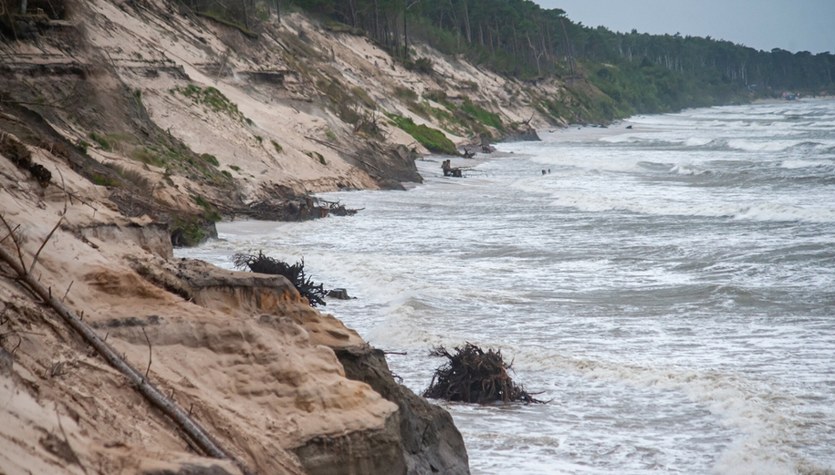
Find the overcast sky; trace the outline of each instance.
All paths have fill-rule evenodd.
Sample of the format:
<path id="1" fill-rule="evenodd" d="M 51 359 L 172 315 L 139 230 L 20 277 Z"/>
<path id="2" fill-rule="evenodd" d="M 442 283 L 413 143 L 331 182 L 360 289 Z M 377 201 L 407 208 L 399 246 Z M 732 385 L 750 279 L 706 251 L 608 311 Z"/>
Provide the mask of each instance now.
<path id="1" fill-rule="evenodd" d="M 591 27 L 602 25 L 614 31 L 630 32 L 633 28 L 643 33 L 661 34 L 668 33 L 721 39 L 768 51 L 774 48 L 781 48 L 792 52 L 807 51 L 813 53 L 828 52 L 835 53 L 835 0 L 533 0 L 545 8 L 559 8 L 566 11 L 567 18 Z"/>

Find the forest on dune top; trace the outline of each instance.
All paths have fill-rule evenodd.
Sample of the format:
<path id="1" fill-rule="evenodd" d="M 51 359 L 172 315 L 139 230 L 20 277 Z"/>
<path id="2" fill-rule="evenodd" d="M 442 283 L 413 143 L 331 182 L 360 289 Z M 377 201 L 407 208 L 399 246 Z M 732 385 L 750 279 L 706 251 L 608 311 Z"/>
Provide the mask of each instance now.
<path id="1" fill-rule="evenodd" d="M 323 20 L 330 29 L 365 35 L 411 66 L 426 69 L 413 48 L 417 44 L 426 44 L 445 54 L 462 57 L 479 66 L 519 80 L 531 82 L 552 78 L 564 80 L 569 86 L 576 81 L 587 81 L 605 93 L 608 99 L 597 104 L 603 114 L 612 118 L 638 113 L 667 112 L 689 107 L 734 103 L 762 97 L 777 97 L 785 91 L 799 92 L 805 95 L 822 95 L 835 91 L 835 55 L 828 53 L 791 52 L 780 49 L 765 51 L 707 37 L 614 32 L 604 27 L 591 28 L 573 21 L 561 9 L 545 9 L 530 0 L 244 0 L 240 2 L 225 2 L 217 0 L 186 0 L 192 8 L 214 13 L 249 26 L 270 14 L 301 10 Z"/>

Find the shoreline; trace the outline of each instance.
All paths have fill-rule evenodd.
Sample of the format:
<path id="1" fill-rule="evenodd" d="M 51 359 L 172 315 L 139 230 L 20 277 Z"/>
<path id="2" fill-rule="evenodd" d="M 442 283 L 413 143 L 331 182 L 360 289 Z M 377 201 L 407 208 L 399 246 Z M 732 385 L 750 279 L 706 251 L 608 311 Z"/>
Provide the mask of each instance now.
<path id="1" fill-rule="evenodd" d="M 592 357 L 587 357 L 581 358 L 580 357 L 581 361 L 573 360 L 571 355 L 569 352 L 568 356 L 565 356 L 565 360 L 560 360 L 563 364 L 567 359 L 569 364 L 571 364 L 570 369 L 579 372 L 588 372 L 592 376 L 596 376 L 602 378 L 599 372 L 603 372 L 611 370 L 611 372 L 605 373 L 610 376 L 618 376 L 621 374 L 620 371 L 624 371 L 634 367 L 627 364 L 626 366 L 622 366 L 610 361 L 608 361 L 612 366 L 607 365 L 590 363 Z M 645 382 L 647 386 L 654 386 L 659 381 L 668 381 L 665 376 L 670 373 L 665 373 L 665 371 L 669 369 L 665 367 L 660 369 L 660 374 L 659 378 L 654 378 L 650 379 L 650 375 L 647 374 L 651 368 L 642 368 L 642 373 L 637 377 L 640 378 L 636 381 L 629 381 L 632 383 L 641 388 L 642 390 L 645 389 L 643 385 Z M 685 367 L 684 376 L 683 374 L 680 378 L 676 380 L 676 384 L 680 382 L 683 385 L 688 385 L 692 381 L 702 375 L 697 375 L 692 372 L 687 372 Z M 630 332 L 628 328 L 617 327 L 617 328 L 612 329 L 611 338 L 627 338 L 631 332 Z M 702 402 L 704 402 L 704 405 L 697 405 L 704 413 L 709 411 L 706 409 L 702 409 L 706 405 L 709 409 L 713 403 L 715 406 L 717 403 L 715 399 L 710 399 L 710 395 L 703 397 Z M 534 436 L 531 434 L 524 434 L 528 437 L 524 439 L 526 443 L 536 443 L 534 442 L 529 442 L 534 440 Z M 744 447 L 739 447 L 735 445 L 731 445 L 730 443 L 725 447 L 729 447 L 733 449 L 738 449 L 739 452 L 744 452 Z M 441 160 L 443 160 L 443 157 L 437 157 L 428 163 L 433 166 L 432 162 L 439 165 Z M 509 415 L 510 411 L 502 411 L 502 416 L 505 417 L 504 421 L 509 420 L 512 416 Z M 497 433 L 503 430 L 502 426 L 497 424 L 493 428 Z M 636 333 L 641 334 L 640 325 L 636 325 L 636 328 L 632 328 Z M 641 420 L 646 420 L 640 416 L 639 412 L 637 417 L 635 423 L 640 423 Z M 453 184 L 451 187 L 456 183 L 454 179 L 449 179 L 444 181 L 447 183 Z M 742 326 L 738 329 L 743 333 L 747 331 L 747 326 Z M 727 397 L 726 392 L 718 392 L 717 390 L 718 394 L 717 395 L 721 397 Z M 437 331 L 442 331 L 445 327 L 438 322 L 436 328 L 442 329 Z M 520 367 L 524 364 L 524 360 L 521 358 L 516 359 L 520 363 Z M 715 372 L 711 372 L 710 367 L 706 370 L 708 373 L 708 375 L 715 375 Z M 650 295 L 657 291 L 657 287 L 655 291 L 651 289 L 646 292 Z M 632 260 L 628 259 L 624 259 L 624 262 L 629 262 L 641 259 L 636 259 Z M 731 379 L 730 382 L 732 383 L 738 381 L 738 379 Z M 643 407 L 652 408 L 656 406 L 646 405 L 648 406 L 640 406 Z M 659 244 L 658 248 L 663 248 L 665 244 Z M 662 385 L 664 389 L 669 389 L 669 387 L 665 385 Z M 733 401 L 742 404 L 746 401 Z M 567 387 L 563 386 L 557 386 L 564 389 L 568 389 Z M 461 203 L 465 201 L 458 199 L 457 202 Z M 722 466 L 722 468 L 728 468 L 727 464 Z M 380 292 L 386 292 L 384 287 Z M 383 332 L 387 331 L 385 328 L 380 331 Z M 578 338 L 582 339 L 582 334 L 580 334 Z M 626 358 L 628 358 L 630 354 L 626 353 Z M 600 383 L 599 378 L 594 381 Z M 759 405 L 755 403 L 754 407 L 759 407 Z M 756 419 L 752 419 L 754 424 L 756 423 Z M 479 466 L 478 468 L 484 469 L 484 466 Z M 543 437 L 539 440 L 548 440 Z M 704 380 L 699 380 L 696 382 L 704 382 Z M 697 386 L 696 389 L 700 388 L 702 386 Z M 404 220 L 409 217 L 404 216 Z M 409 353 L 414 352 L 410 349 Z M 630 363 L 634 360 L 628 360 Z M 675 430 L 676 426 L 671 428 Z M 715 433 L 710 436 L 716 436 Z M 688 460 L 689 464 L 693 462 Z M 583 259 L 583 257 L 581 256 L 578 258 Z M 560 367 L 561 371 L 564 367 Z M 676 407 L 672 403 L 671 406 Z M 488 432 L 488 434 L 492 434 L 492 432 Z M 541 360 L 536 362 L 541 363 Z M 487 424 L 484 425 L 490 424 L 486 420 Z M 716 462 L 717 467 L 719 462 Z M 727 389 L 733 389 L 732 387 Z M 725 398 L 723 401 L 727 401 Z M 754 401 L 757 402 L 756 398 Z M 566 440 L 564 439 L 558 439 L 561 440 Z M 496 452 L 499 453 L 498 449 Z M 698 321 L 696 319 L 696 324 Z M 504 470 L 509 470 L 505 468 Z M 495 469 L 498 471 L 500 469 Z M 692 396 L 694 393 L 691 393 Z M 648 473 L 650 470 L 647 470 Z"/>

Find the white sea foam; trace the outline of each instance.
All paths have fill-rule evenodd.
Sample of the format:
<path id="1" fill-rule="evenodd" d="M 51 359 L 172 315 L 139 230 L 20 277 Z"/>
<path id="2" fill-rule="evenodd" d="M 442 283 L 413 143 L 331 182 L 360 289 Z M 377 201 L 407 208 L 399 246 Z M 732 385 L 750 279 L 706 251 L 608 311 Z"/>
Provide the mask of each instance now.
<path id="1" fill-rule="evenodd" d="M 670 170 L 672 172 L 681 175 L 699 175 L 708 174 L 712 172 L 709 170 L 702 169 L 697 166 L 689 164 L 678 164 L 671 167 Z"/>
<path id="2" fill-rule="evenodd" d="M 752 140 L 736 139 L 727 141 L 730 148 L 746 151 L 763 152 L 771 152 L 784 151 L 803 142 L 800 140 L 776 140 L 764 138 L 759 140 Z"/>
<path id="3" fill-rule="evenodd" d="M 707 145 L 711 143 L 713 139 L 706 137 L 689 137 L 684 140 L 684 144 L 690 147 L 695 147 Z"/>
<path id="4" fill-rule="evenodd" d="M 714 371 L 698 371 L 668 367 L 645 367 L 619 362 L 610 363 L 585 359 L 566 358 L 560 355 L 541 351 L 531 352 L 522 349 L 513 355 L 519 360 L 546 367 L 555 371 L 569 371 L 581 373 L 584 379 L 602 380 L 615 384 L 629 384 L 643 389 L 648 388 L 657 393 L 659 407 L 664 405 L 663 394 L 668 390 L 686 394 L 694 404 L 700 405 L 720 418 L 723 423 L 734 428 L 739 435 L 724 449 L 714 468 L 723 473 L 791 473 L 798 455 L 786 453 L 785 441 L 796 437 L 793 418 L 789 415 L 797 401 L 789 394 L 776 394 L 774 386 L 766 386 L 736 374 L 725 374 Z"/>
<path id="5" fill-rule="evenodd" d="M 835 171 L 835 160 L 783 160 L 780 164 L 781 167 L 788 169 L 815 168 L 827 168 L 831 171 Z"/>
<path id="6" fill-rule="evenodd" d="M 833 121 L 835 102 L 782 103 L 707 109 L 629 119 L 635 129 L 566 130 L 547 135 L 543 143 L 499 144 L 503 156 L 481 164 L 465 179 L 442 178 L 437 160 L 418 163 L 427 183 L 406 192 L 365 192 L 328 195 L 362 211 L 357 216 L 304 223 L 240 223 L 220 225 L 221 240 L 177 254 L 199 257 L 227 266 L 233 251 L 263 249 L 278 257 L 294 260 L 303 256 L 310 275 L 330 287 L 346 287 L 356 300 L 330 302 L 326 307 L 378 347 L 407 353 L 390 355 L 390 367 L 416 392 L 426 388 L 441 361 L 427 355 L 435 344 L 452 348 L 465 342 L 497 348 L 514 361 L 515 377 L 550 405 L 475 407 L 445 403 L 466 439 L 473 472 L 478 474 L 823 473 L 835 470 L 835 394 L 832 383 L 835 336 L 835 189 L 832 181 L 832 129 L 817 128 L 817 118 Z"/>
<path id="7" fill-rule="evenodd" d="M 571 208 L 584 212 L 601 212 L 612 211 L 663 216 L 698 216 L 760 221 L 800 221 L 814 223 L 835 223 L 835 203 L 823 203 L 816 200 L 804 200 L 804 202 L 781 202 L 782 197 L 752 201 L 733 195 L 717 199 L 703 196 L 690 188 L 676 187 L 669 187 L 667 196 L 663 200 L 656 196 L 634 193 L 633 183 L 622 183 L 615 180 L 600 179 L 601 183 L 609 181 L 610 187 L 605 193 L 594 187 L 572 186 L 567 183 L 560 187 L 555 186 L 550 191 L 550 205 L 557 208 Z M 543 193 L 546 189 L 529 180 L 518 180 L 512 184 L 515 188 L 528 192 Z M 704 175 L 710 172 L 686 166 L 675 165 L 670 172 L 685 176 Z"/>

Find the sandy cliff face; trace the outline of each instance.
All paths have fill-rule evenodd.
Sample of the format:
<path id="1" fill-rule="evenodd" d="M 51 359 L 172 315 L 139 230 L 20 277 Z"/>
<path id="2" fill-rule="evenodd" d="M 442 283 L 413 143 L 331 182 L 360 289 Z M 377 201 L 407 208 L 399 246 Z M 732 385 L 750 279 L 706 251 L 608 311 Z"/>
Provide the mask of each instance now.
<path id="1" fill-rule="evenodd" d="M 206 427 L 219 443 L 256 473 L 405 473 L 422 452 L 438 451 L 434 446 L 404 449 L 399 403 L 387 400 L 355 374 L 350 380 L 333 350 L 365 354 L 371 351 L 357 334 L 336 319 L 312 309 L 285 278 L 222 270 L 198 261 L 172 260 L 166 230 L 146 220 L 125 218 L 101 195 L 101 191 L 71 170 L 61 159 L 39 150 L 33 159 L 62 175 L 64 191 L 55 184 L 42 188 L 25 171 L 11 165 L 6 156 L 0 175 L 4 250 L 28 269 L 116 351 Z M 0 413 L 0 464 L 6 473 L 242 473 L 235 464 L 198 455 L 179 429 L 138 394 L 133 386 L 74 333 L 15 276 L 13 265 L 0 263 L 0 330 L 0 391 L 6 403 Z M 434 467 L 455 467 L 446 473 L 466 473 L 466 456 L 462 445 L 459 453 L 433 457 Z M 385 366 L 366 367 L 392 381 Z M 460 436 L 448 420 L 447 435 L 460 443 Z"/>
<path id="2" fill-rule="evenodd" d="M 254 203 L 269 211 L 273 200 L 312 191 L 390 186 L 419 179 L 412 159 L 423 148 L 385 117 L 395 113 L 443 130 L 457 143 L 479 140 L 473 131 L 443 115 L 423 113 L 440 108 L 438 90 L 449 103 L 472 101 L 510 122 L 544 125 L 538 95 L 560 96 L 563 87 L 555 81 L 532 88 L 418 47 L 419 55 L 433 59 L 433 75 L 410 72 L 361 36 L 332 32 L 296 13 L 262 25 L 256 38 L 188 12 L 180 3 L 157 0 L 107 0 L 60 2 L 60 19 L 37 11 L 13 20 L 6 1 L 1 0 L 0 78 L 0 246 L 119 354 L 199 423 L 242 464 L 206 457 L 169 418 L 149 404 L 126 379 L 65 324 L 8 263 L 0 263 L 0 395 L 0 466 L 5 473 L 191 473 L 236 474 L 247 468 L 256 473 L 468 473 L 466 450 L 448 414 L 393 382 L 383 357 L 337 319 L 311 309 L 286 279 L 220 270 L 202 263 L 172 259 L 171 235 L 200 234 L 219 214 L 246 212 Z M 499 134 L 488 126 L 479 133 Z"/>
<path id="3" fill-rule="evenodd" d="M 75 309 L 94 330 L 136 367 L 148 369 L 148 376 L 212 430 L 216 437 L 260 473 L 303 473 L 302 464 L 292 451 L 316 438 L 382 431 L 397 408 L 366 385 L 348 380 L 330 346 L 363 346 L 362 340 L 337 320 L 310 309 L 286 279 L 220 270 L 198 262 L 172 262 L 164 244 L 165 231 L 140 221 L 125 219 L 97 198 L 99 191 L 53 157 L 38 152 L 36 159 L 62 174 L 72 198 L 52 184 L 43 190 L 19 169 L 4 165 L 0 195 L 3 215 L 21 246 L 22 261 L 28 265 L 54 224 L 62 220 L 32 268 L 43 285 L 61 293 L 67 306 Z M 151 409 L 120 376 L 71 333 L 49 309 L 35 301 L 20 282 L 10 278 L 10 267 L 5 266 L 1 283 L 4 362 L 1 387 L 11 402 L 2 412 L 0 463 L 8 473 L 82 472 L 82 467 L 106 473 L 148 472 L 161 461 L 209 466 L 216 465 L 233 474 L 237 469 L 225 462 L 208 461 L 194 455 L 170 422 Z M 3 241 L 4 248 L 18 255 L 11 236 Z M 170 291 L 177 288 L 192 295 L 188 300 Z"/>
<path id="4" fill-rule="evenodd" d="M 151 181 L 150 197 L 175 208 L 201 208 L 182 196 L 200 196 L 224 211 L 281 194 L 397 185 L 398 181 L 420 181 L 410 155 L 398 150 L 398 145 L 423 153 L 426 149 L 387 119 L 387 114 L 402 115 L 444 131 L 455 143 L 478 142 L 484 133 L 498 137 L 502 132 L 446 107 L 468 101 L 496 114 L 507 125 L 526 122 L 538 127 L 556 119 L 543 116 L 542 98 L 553 100 L 566 96 L 564 87 L 555 80 L 526 85 L 417 45 L 416 55 L 432 59 L 432 74 L 412 72 L 362 36 L 332 31 L 295 13 L 260 23 L 254 37 L 195 14 L 179 3 L 160 0 L 79 0 L 68 3 L 68 19 L 44 24 L 37 41 L 0 42 L 6 61 L 0 73 L 9 80 L 9 96 L 34 106 L 69 143 L 86 143 L 86 153 L 96 161 Z M 181 144 L 195 154 L 179 151 Z"/>

